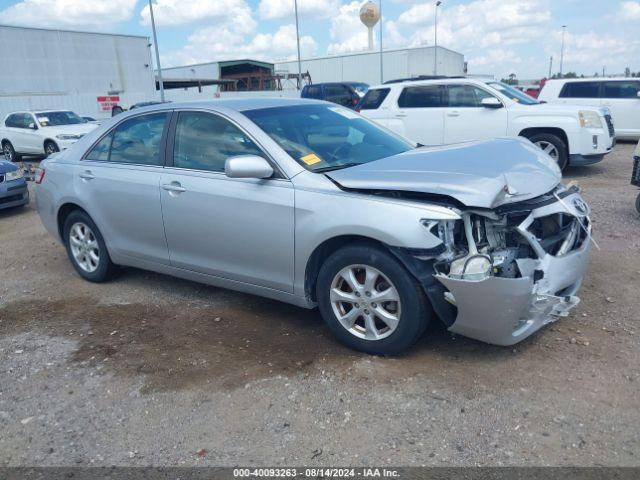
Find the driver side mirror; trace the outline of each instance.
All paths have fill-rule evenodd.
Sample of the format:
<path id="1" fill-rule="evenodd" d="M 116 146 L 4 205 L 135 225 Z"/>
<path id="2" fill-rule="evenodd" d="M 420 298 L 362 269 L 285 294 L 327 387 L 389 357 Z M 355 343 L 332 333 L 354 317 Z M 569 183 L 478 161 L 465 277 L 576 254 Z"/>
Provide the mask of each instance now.
<path id="1" fill-rule="evenodd" d="M 28 124 L 28 128 L 33 130 L 37 130 L 38 128 L 35 123 L 32 122 Z"/>
<path id="2" fill-rule="evenodd" d="M 495 109 L 502 108 L 503 106 L 501 102 L 497 98 L 493 97 L 486 97 L 481 100 L 481 105 L 486 108 L 491 108 Z"/>
<path id="3" fill-rule="evenodd" d="M 272 177 L 274 173 L 273 169 L 266 159 L 263 158 L 256 155 L 243 155 L 227 159 L 225 163 L 225 173 L 228 178 L 247 178 L 264 179 Z"/>

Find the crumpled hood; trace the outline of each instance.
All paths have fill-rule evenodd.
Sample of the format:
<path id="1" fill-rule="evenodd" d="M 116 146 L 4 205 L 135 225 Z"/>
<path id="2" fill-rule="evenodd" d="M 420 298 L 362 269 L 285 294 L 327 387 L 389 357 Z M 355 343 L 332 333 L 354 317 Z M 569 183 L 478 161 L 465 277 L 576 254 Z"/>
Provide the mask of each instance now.
<path id="1" fill-rule="evenodd" d="M 492 140 L 418 149 L 365 164 L 325 173 L 342 187 L 349 189 L 401 191 L 444 195 L 452 197 L 469 207 L 494 208 L 504 204 L 522 201 L 545 194 L 557 186 L 561 179 L 560 171 L 552 159 L 525 138 L 505 138 Z"/>

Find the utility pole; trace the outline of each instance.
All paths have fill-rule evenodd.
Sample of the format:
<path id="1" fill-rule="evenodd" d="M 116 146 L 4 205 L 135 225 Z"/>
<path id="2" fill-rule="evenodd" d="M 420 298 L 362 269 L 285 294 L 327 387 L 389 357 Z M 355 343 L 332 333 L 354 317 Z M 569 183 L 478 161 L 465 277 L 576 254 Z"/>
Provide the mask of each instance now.
<path id="1" fill-rule="evenodd" d="M 437 40 L 437 17 L 438 7 L 443 3 L 439 0 L 435 3 L 434 26 L 434 67 L 433 69 L 434 75 L 437 75 L 437 47 L 438 49 Z"/>
<path id="2" fill-rule="evenodd" d="M 298 90 L 302 90 L 302 78 L 301 65 L 300 42 L 299 30 L 298 11 L 297 0 L 294 0 L 295 16 L 296 31 L 297 51 L 298 75 Z"/>
<path id="3" fill-rule="evenodd" d="M 552 70 L 553 60 L 553 56 L 550 56 L 549 67 L 549 71 L 547 79 L 552 77 Z"/>
<path id="4" fill-rule="evenodd" d="M 161 100 L 163 102 L 165 102 L 164 86 L 162 75 L 162 71 L 160 61 L 158 44 L 155 24 L 153 11 L 152 0 L 149 0 L 149 5 L 151 22 L 154 42 L 156 61 L 158 73 L 158 78 L 160 90 Z M 154 87 L 155 85 L 155 77 L 154 79 Z"/>
<path id="5" fill-rule="evenodd" d="M 565 37 L 566 25 L 562 25 L 562 41 L 561 46 L 560 67 L 560 76 L 562 79 L 563 69 L 563 63 L 564 45 Z"/>
<path id="6" fill-rule="evenodd" d="M 382 39 L 383 29 L 382 22 L 383 24 L 382 15 L 382 0 L 380 0 L 379 3 L 380 22 L 379 29 L 379 47 L 380 79 L 380 83 L 383 84 L 383 50 Z"/>

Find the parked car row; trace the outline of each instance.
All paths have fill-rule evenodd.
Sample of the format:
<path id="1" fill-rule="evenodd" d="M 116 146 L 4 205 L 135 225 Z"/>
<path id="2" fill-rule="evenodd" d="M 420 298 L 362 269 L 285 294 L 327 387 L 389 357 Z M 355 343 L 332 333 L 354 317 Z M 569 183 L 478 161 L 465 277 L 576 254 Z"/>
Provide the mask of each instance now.
<path id="1" fill-rule="evenodd" d="M 577 188 L 563 186 L 557 162 L 524 138 L 484 140 L 466 144 L 424 148 L 345 108 L 334 104 L 302 99 L 246 99 L 150 106 L 123 113 L 82 137 L 74 147 L 44 159 L 36 178 L 37 210 L 47 230 L 64 244 L 73 267 L 83 278 L 97 283 L 108 279 L 119 265 L 137 267 L 285 301 L 306 308 L 317 306 L 332 332 L 349 347 L 376 354 L 399 353 L 412 346 L 431 320 L 441 320 L 450 331 L 499 345 L 512 345 L 567 313 L 578 303 L 577 293 L 588 263 L 590 229 L 589 210 Z M 504 97 L 490 91 L 495 100 L 506 110 Z"/>

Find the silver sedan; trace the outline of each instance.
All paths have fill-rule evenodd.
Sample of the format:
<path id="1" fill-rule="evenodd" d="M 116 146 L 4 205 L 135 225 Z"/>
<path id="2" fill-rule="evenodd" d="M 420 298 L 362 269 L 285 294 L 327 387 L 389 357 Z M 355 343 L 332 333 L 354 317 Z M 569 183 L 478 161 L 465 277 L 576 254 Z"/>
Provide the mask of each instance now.
<path id="1" fill-rule="evenodd" d="M 136 267 L 285 301 L 308 309 L 317 306 L 331 330 L 349 347 L 376 354 L 395 354 L 407 349 L 421 336 L 430 320 L 439 318 L 450 331 L 495 344 L 512 345 L 568 312 L 578 301 L 576 295 L 586 270 L 590 231 L 589 210 L 576 188 L 563 187 L 558 168 L 550 158 L 525 139 L 503 139 L 432 148 L 418 146 L 374 124 L 350 110 L 329 103 L 305 100 L 257 99 L 155 105 L 113 117 L 67 150 L 43 160 L 36 182 L 38 211 L 45 227 L 62 242 L 76 271 L 88 281 L 103 282 L 115 273 L 115 265 Z"/>

